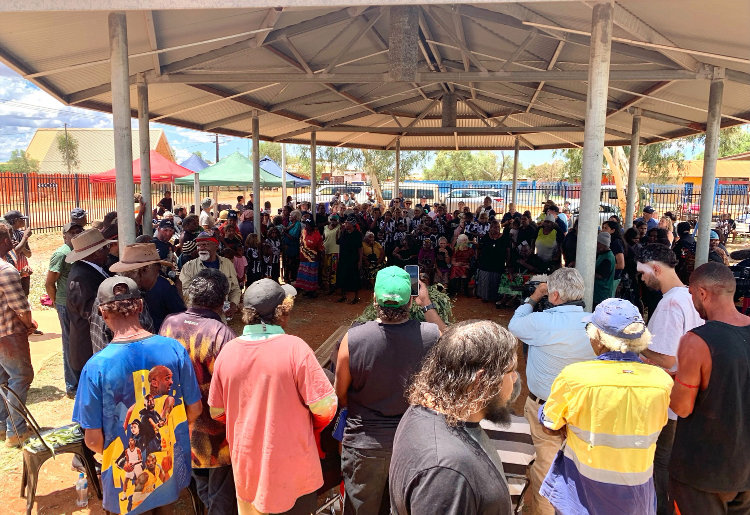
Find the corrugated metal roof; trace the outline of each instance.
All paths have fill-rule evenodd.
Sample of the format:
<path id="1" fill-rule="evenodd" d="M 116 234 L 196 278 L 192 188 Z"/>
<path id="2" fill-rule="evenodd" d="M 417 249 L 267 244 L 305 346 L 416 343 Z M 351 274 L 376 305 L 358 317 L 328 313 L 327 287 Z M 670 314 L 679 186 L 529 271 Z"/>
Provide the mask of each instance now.
<path id="1" fill-rule="evenodd" d="M 252 111 L 259 110 L 261 138 L 306 143 L 315 128 L 319 143 L 389 149 L 397 134 L 366 133 L 367 128 L 410 126 L 416 129 L 441 126 L 442 95 L 456 91 L 458 128 L 485 128 L 471 133 L 401 136 L 401 148 L 512 148 L 514 141 L 501 127 L 538 127 L 540 132 L 522 134 L 523 148 L 556 148 L 583 144 L 591 5 L 576 1 L 505 1 L 464 4 L 427 3 L 418 5 L 419 76 L 418 82 L 392 82 L 387 78 L 390 11 L 386 5 L 372 6 L 353 0 L 348 8 L 310 0 L 294 0 L 293 5 L 268 8 L 261 2 L 247 8 L 232 0 L 216 0 L 214 9 L 197 9 L 194 0 L 148 0 L 153 10 L 127 11 L 131 76 L 143 71 L 149 82 L 151 116 L 167 123 L 239 136 L 250 136 Z M 631 79 L 610 81 L 606 144 L 627 144 L 631 122 L 628 107 L 643 108 L 642 133 L 645 143 L 701 131 L 705 123 L 708 92 L 708 65 L 726 67 L 722 125 L 750 122 L 750 2 L 686 0 L 620 0 L 615 3 L 611 73 L 631 72 Z M 0 19 L 0 59 L 64 102 L 99 110 L 111 110 L 107 14 L 75 0 L 62 4 L 28 0 L 32 4 L 56 9 L 5 13 Z M 506 71 L 516 77 L 523 72 L 582 72 L 577 80 L 551 78 L 543 83 L 521 79 L 492 80 L 487 73 Z M 663 81 L 658 74 L 688 71 L 695 78 Z M 331 81 L 309 82 L 307 75 L 327 72 Z M 471 79 L 439 76 L 444 72 L 475 73 Z M 371 73 L 364 84 L 353 76 Z M 131 108 L 136 109 L 135 87 L 131 91 Z"/>

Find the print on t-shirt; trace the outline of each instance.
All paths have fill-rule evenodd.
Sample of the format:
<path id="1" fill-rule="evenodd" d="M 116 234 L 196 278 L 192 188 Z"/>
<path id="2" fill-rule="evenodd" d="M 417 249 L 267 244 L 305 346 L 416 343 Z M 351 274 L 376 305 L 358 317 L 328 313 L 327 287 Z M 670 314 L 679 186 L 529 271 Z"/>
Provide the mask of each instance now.
<path id="1" fill-rule="evenodd" d="M 123 422 L 125 437 L 117 438 L 105 449 L 103 469 L 112 467 L 112 479 L 114 487 L 121 490 L 119 500 L 120 512 L 125 513 L 134 510 L 151 494 L 170 479 L 173 473 L 175 437 L 175 426 L 187 420 L 183 402 L 176 402 L 173 386 L 173 373 L 167 366 L 158 365 L 149 370 L 141 370 L 133 373 L 134 392 L 136 401 L 128 410 Z"/>

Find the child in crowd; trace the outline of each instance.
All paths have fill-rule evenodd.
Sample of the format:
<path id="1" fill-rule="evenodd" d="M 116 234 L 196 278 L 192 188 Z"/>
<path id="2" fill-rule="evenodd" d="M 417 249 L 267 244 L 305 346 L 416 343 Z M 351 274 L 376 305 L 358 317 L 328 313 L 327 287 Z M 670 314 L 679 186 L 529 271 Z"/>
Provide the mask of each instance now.
<path id="1" fill-rule="evenodd" d="M 407 238 L 404 235 L 399 241 L 399 243 L 393 251 L 392 256 L 392 264 L 396 266 L 402 267 L 409 264 L 410 252 L 410 246 Z"/>
<path id="2" fill-rule="evenodd" d="M 278 280 L 280 276 L 281 241 L 281 234 L 278 228 L 274 227 L 268 229 L 268 236 L 264 242 L 270 245 L 272 254 L 273 276 L 274 280 Z"/>
<path id="3" fill-rule="evenodd" d="M 249 234 L 246 240 L 245 245 L 246 250 L 245 255 L 247 261 L 246 284 L 248 286 L 257 280 L 263 277 L 262 270 L 262 257 L 260 253 L 261 251 L 258 236 L 255 234 Z"/>
<path id="4" fill-rule="evenodd" d="M 449 245 L 446 237 L 440 237 L 438 241 L 438 247 L 436 251 L 436 267 L 435 282 L 439 282 L 445 286 L 449 284 L 451 264 L 452 254 L 452 250 Z"/>
<path id="5" fill-rule="evenodd" d="M 262 278 L 268 278 L 278 282 L 279 276 L 274 263 L 274 258 L 272 245 L 268 242 L 265 242 L 262 247 L 262 262 L 261 264 Z"/>
<path id="6" fill-rule="evenodd" d="M 235 268 L 237 275 L 238 282 L 240 286 L 244 284 L 246 279 L 246 274 L 248 262 L 244 254 L 242 245 L 235 244 L 232 249 L 233 255 L 233 264 Z"/>
<path id="7" fill-rule="evenodd" d="M 452 294 L 457 295 L 459 290 L 463 290 L 464 294 L 468 297 L 469 293 L 470 268 L 472 259 L 474 256 L 474 250 L 469 244 L 469 239 L 466 234 L 462 234 L 457 237 L 452 260 L 449 290 Z"/>
<path id="8" fill-rule="evenodd" d="M 436 260 L 436 254 L 433 245 L 432 240 L 428 238 L 423 240 L 422 247 L 419 252 L 418 257 L 418 264 L 420 268 L 420 272 L 429 278 L 428 284 L 432 283 L 435 270 Z"/>

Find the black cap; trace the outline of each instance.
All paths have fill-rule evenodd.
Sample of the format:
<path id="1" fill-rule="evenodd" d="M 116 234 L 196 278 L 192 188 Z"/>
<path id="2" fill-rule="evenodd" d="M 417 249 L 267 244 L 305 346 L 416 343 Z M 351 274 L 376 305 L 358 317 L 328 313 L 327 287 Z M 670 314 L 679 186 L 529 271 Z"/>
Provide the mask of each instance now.
<path id="1" fill-rule="evenodd" d="M 74 222 L 70 222 L 66 224 L 65 224 L 63 228 L 63 234 L 64 234 L 68 232 L 72 229 L 76 227 L 82 229 L 83 231 L 83 227 L 79 224 Z"/>
<path id="2" fill-rule="evenodd" d="M 649 206 L 645 206 L 647 207 L 644 207 L 643 212 L 651 214 L 655 211 L 653 207 Z"/>
<path id="3" fill-rule="evenodd" d="M 11 223 L 16 220 L 19 219 L 28 219 L 28 217 L 23 215 L 20 211 L 16 210 L 12 210 L 7 212 L 6 212 L 4 216 L 3 217 L 7 222 Z"/>
<path id="4" fill-rule="evenodd" d="M 238 219 L 238 212 L 235 210 L 229 210 L 227 215 L 227 219 Z"/>
<path id="5" fill-rule="evenodd" d="M 79 219 L 84 218 L 87 214 L 85 210 L 79 207 L 72 209 L 70 215 L 72 219 Z"/>
<path id="6" fill-rule="evenodd" d="M 165 218 L 160 220 L 159 223 L 158 227 L 161 228 L 169 228 L 174 230 L 175 228 L 173 220 Z"/>

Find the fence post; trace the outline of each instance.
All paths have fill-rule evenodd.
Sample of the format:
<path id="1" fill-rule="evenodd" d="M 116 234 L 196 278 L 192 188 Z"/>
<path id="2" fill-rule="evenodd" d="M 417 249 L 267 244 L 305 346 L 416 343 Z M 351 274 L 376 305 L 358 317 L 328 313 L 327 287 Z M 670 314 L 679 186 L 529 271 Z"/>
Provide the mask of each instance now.
<path id="1" fill-rule="evenodd" d="M 75 207 L 79 207 L 80 203 L 79 186 L 79 174 L 75 174 L 74 177 L 74 187 Z"/>
<path id="2" fill-rule="evenodd" d="M 88 211 L 89 215 L 89 218 L 93 218 L 93 214 L 92 216 L 94 205 L 93 186 L 91 181 L 90 178 L 87 178 L 88 183 L 89 197 L 89 202 L 88 203 L 89 207 Z"/>
<path id="3" fill-rule="evenodd" d="M 29 191 L 29 181 L 28 174 L 24 172 L 23 177 L 24 203 L 24 208 L 26 216 L 30 217 L 30 206 Z M 30 218 L 29 219 L 30 224 Z"/>

